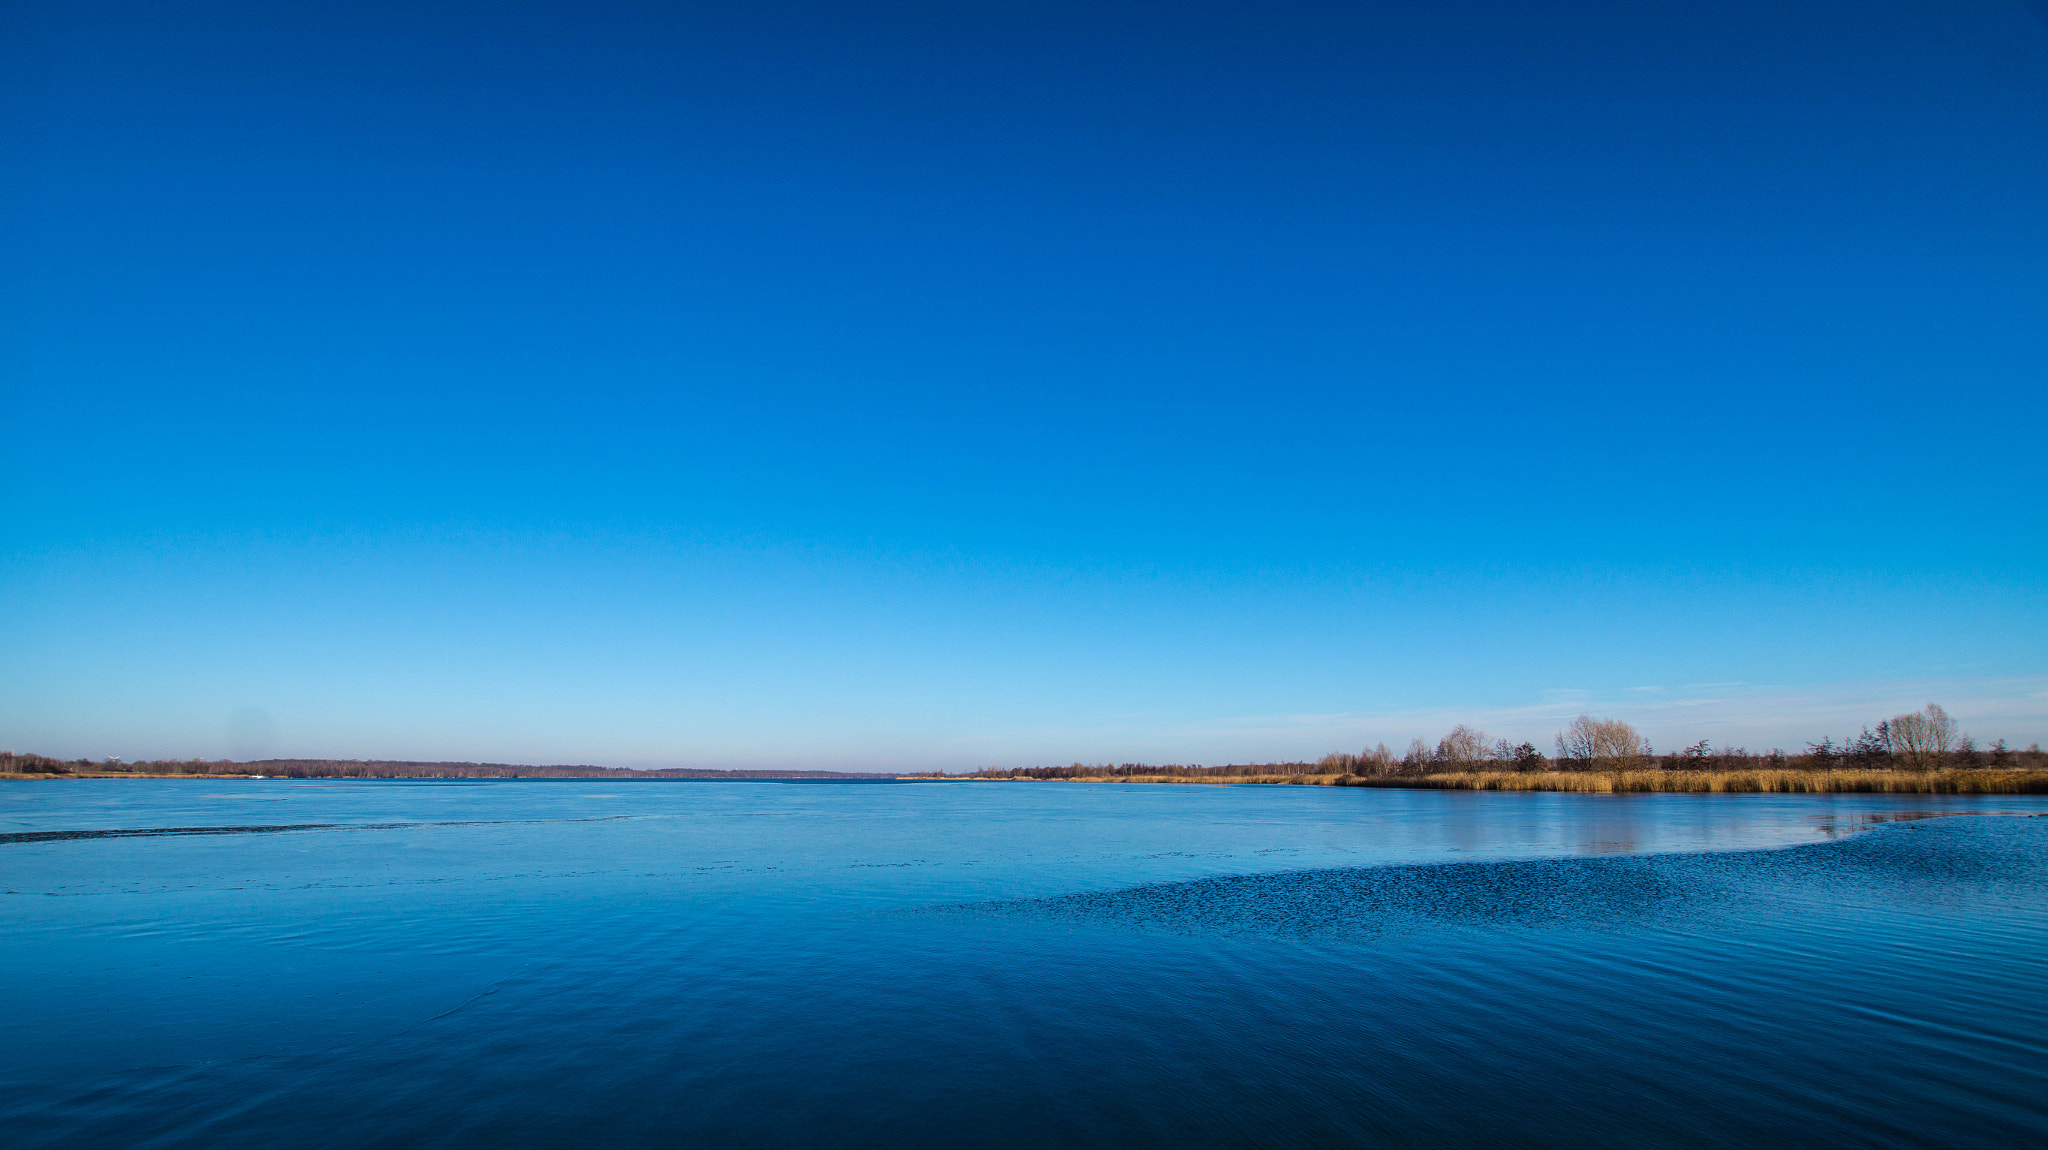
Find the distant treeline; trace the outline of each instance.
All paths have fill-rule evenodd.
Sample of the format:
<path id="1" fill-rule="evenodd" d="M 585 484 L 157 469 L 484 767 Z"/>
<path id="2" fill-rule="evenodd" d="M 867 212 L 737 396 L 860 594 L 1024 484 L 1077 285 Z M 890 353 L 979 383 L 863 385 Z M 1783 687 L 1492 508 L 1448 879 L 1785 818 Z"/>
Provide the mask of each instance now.
<path id="1" fill-rule="evenodd" d="M 963 777 L 999 779 L 1235 778 L 1280 780 L 1307 776 L 1377 780 L 1422 779 L 1449 773 L 1670 771 L 1707 772 L 1876 770 L 1924 772 L 1942 770 L 2037 770 L 2048 768 L 2048 756 L 2036 743 L 2022 750 L 2011 748 L 2002 739 L 1982 748 L 1938 705 L 1931 704 L 1923 710 L 1895 716 L 1839 741 L 1827 737 L 1791 753 L 1777 748 L 1755 753 L 1743 747 L 1712 747 L 1707 739 L 1661 755 L 1629 723 L 1582 715 L 1556 736 L 1549 756 L 1530 743 L 1490 738 L 1478 729 L 1461 724 L 1431 745 L 1418 737 L 1398 758 L 1384 743 L 1358 753 L 1333 753 L 1316 761 L 1234 764 L 1218 766 L 1128 763 L 1019 768 L 983 768 Z"/>
<path id="2" fill-rule="evenodd" d="M 584 765 L 526 765 L 465 762 L 430 762 L 363 760 L 279 759 L 238 762 L 227 760 L 155 760 L 128 762 L 119 760 L 57 759 L 35 754 L 0 752 L 0 774 L 93 775 L 120 774 L 145 775 L 257 775 L 294 778 L 551 778 L 566 779 L 589 778 L 660 780 L 722 779 L 851 778 L 884 777 L 831 771 L 725 770 L 689 768 L 642 770 Z"/>

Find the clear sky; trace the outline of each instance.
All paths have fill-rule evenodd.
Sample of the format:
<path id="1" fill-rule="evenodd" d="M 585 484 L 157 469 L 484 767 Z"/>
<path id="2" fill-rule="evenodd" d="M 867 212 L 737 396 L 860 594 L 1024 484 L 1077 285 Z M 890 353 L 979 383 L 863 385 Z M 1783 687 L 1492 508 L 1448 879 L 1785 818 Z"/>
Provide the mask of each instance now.
<path id="1" fill-rule="evenodd" d="M 290 755 L 821 768 L 1289 758 L 1437 734 L 1460 719 L 1540 744 L 1580 710 L 1637 721 L 1655 741 L 1790 746 L 1940 700 L 1980 739 L 2048 740 L 2048 12 L 2024 0 L 1284 3 L 340 3 L 13 1 L 0 10 L 0 678 L 0 745 L 70 756 Z"/>

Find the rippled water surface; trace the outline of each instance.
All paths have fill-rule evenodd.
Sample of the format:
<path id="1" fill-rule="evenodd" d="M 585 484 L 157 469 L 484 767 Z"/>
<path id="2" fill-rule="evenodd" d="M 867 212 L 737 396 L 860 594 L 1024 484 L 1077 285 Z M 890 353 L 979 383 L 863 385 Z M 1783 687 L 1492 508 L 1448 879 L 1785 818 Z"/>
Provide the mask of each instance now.
<path id="1" fill-rule="evenodd" d="M 1095 785 L 116 780 L 0 784 L 0 1125 L 10 1145 L 201 1146 L 839 1145 L 2048 1146 L 2048 804 L 2038 797 L 1558 795 Z"/>

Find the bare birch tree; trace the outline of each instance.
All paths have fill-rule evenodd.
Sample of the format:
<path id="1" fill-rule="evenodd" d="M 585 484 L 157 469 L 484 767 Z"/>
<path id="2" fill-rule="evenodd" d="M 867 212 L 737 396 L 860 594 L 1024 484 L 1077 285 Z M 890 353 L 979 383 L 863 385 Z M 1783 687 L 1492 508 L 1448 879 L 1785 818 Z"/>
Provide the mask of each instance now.
<path id="1" fill-rule="evenodd" d="M 1384 776 L 1393 773 L 1394 758 L 1384 742 L 1379 742 L 1370 750 L 1365 752 L 1362 757 L 1369 768 L 1369 773 L 1380 776 Z"/>
<path id="2" fill-rule="evenodd" d="M 1416 738 L 1411 740 L 1408 750 L 1401 763 L 1401 773 L 1409 775 L 1420 775 L 1427 774 L 1432 763 L 1432 753 L 1422 739 Z"/>
<path id="3" fill-rule="evenodd" d="M 1937 766 L 1957 745 L 1957 728 L 1952 718 L 1939 705 L 1930 703 L 1923 711 L 1896 715 L 1885 725 L 1893 753 L 1903 759 L 1910 769 L 1927 769 Z"/>
<path id="4" fill-rule="evenodd" d="M 1489 758 L 1487 738 L 1483 732 L 1463 724 L 1459 724 L 1439 741 L 1435 757 L 1438 762 L 1467 768 Z"/>
<path id="5" fill-rule="evenodd" d="M 1644 765 L 1650 757 L 1651 747 L 1632 726 L 1621 720 L 1600 720 L 1581 714 L 1567 730 L 1557 734 L 1558 753 L 1561 759 L 1578 761 L 1585 768 L 1633 769 Z"/>

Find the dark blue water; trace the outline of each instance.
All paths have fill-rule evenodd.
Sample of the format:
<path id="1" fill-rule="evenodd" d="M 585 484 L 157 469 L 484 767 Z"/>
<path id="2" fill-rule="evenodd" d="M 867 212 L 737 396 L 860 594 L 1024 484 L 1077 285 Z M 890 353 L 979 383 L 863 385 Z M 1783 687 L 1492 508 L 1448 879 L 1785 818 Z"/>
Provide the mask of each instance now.
<path id="1" fill-rule="evenodd" d="M 2048 1146 L 2048 817 L 1912 817 L 1963 811 L 2048 813 L 2041 798 L 1551 795 L 1039 784 L 347 783 L 123 780 L 0 785 L 0 1129 L 8 1146 L 1087 1145 Z M 219 832 L 32 839 L 47 833 L 152 828 Z"/>

